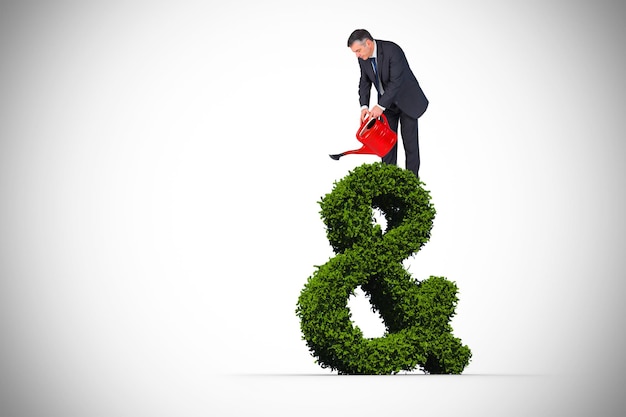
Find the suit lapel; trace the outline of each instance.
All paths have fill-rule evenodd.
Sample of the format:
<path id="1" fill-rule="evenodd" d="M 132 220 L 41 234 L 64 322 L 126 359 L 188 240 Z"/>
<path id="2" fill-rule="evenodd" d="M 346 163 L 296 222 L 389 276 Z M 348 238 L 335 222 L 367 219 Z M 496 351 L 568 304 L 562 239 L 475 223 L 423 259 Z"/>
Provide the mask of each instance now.
<path id="1" fill-rule="evenodd" d="M 383 76 L 383 72 L 384 66 L 383 64 L 384 54 L 382 43 L 378 41 L 376 41 L 377 51 L 376 55 L 378 72 L 380 81 L 382 85 Z"/>

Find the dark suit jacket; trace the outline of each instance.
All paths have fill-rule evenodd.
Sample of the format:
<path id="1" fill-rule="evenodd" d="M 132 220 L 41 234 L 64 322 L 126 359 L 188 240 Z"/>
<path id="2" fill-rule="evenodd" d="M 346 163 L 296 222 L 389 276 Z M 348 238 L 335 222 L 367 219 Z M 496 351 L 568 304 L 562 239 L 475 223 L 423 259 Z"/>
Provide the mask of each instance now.
<path id="1" fill-rule="evenodd" d="M 411 69 L 401 48 L 393 42 L 381 40 L 376 40 L 377 52 L 377 66 L 384 91 L 378 102 L 382 107 L 389 108 L 394 104 L 402 111 L 412 117 L 417 119 L 424 113 L 429 103 Z M 358 58 L 361 71 L 359 87 L 360 106 L 369 106 L 371 86 L 376 80 L 371 61 Z"/>

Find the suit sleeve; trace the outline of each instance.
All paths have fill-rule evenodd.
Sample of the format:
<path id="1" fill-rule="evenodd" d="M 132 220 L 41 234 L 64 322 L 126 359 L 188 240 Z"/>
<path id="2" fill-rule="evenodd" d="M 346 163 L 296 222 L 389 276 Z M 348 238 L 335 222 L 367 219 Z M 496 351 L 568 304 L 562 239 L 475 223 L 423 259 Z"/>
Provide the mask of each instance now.
<path id="1" fill-rule="evenodd" d="M 372 83 L 371 81 L 365 72 L 363 64 L 359 61 L 360 70 L 361 72 L 359 84 L 359 96 L 360 106 L 367 106 L 369 109 L 370 97 Z"/>

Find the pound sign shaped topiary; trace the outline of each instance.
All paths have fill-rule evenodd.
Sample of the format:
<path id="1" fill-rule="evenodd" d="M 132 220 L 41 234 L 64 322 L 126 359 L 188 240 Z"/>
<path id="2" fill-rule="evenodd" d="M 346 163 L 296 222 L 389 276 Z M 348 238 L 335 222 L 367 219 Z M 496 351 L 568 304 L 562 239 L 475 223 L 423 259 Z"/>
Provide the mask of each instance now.
<path id="1" fill-rule="evenodd" d="M 341 180 L 335 183 L 334 189 L 320 201 L 321 216 L 327 228 L 327 236 L 336 255 L 314 272 L 305 285 L 298 299 L 296 313 L 300 320 L 304 340 L 320 366 L 334 370 L 341 374 L 389 374 L 417 369 L 433 374 L 460 374 L 472 358 L 470 349 L 453 336 L 449 322 L 454 314 L 457 300 L 457 286 L 443 277 L 432 276 L 420 282 L 413 279 L 403 266 L 402 261 L 417 252 L 429 239 L 435 213 L 428 193 L 413 173 L 395 166 L 378 162 L 357 167 Z M 386 327 L 384 336 L 377 338 L 365 338 L 358 326 L 353 325 L 347 302 L 359 285 L 370 299 L 373 309 L 378 312 Z M 373 209 L 381 209 L 387 222 L 386 231 L 374 224 Z"/>

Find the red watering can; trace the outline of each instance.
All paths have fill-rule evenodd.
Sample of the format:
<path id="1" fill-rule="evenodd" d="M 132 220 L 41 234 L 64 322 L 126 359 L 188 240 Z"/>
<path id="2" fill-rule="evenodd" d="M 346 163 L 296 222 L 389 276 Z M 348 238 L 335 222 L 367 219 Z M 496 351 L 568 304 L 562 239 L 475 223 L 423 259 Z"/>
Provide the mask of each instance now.
<path id="1" fill-rule="evenodd" d="M 374 154 L 380 157 L 384 157 L 397 142 L 397 136 L 396 132 L 392 131 L 389 126 L 385 114 L 378 118 L 364 119 L 355 137 L 364 145 L 360 149 L 347 151 L 339 154 L 329 155 L 332 159 L 337 160 L 341 157 L 348 154 Z"/>

